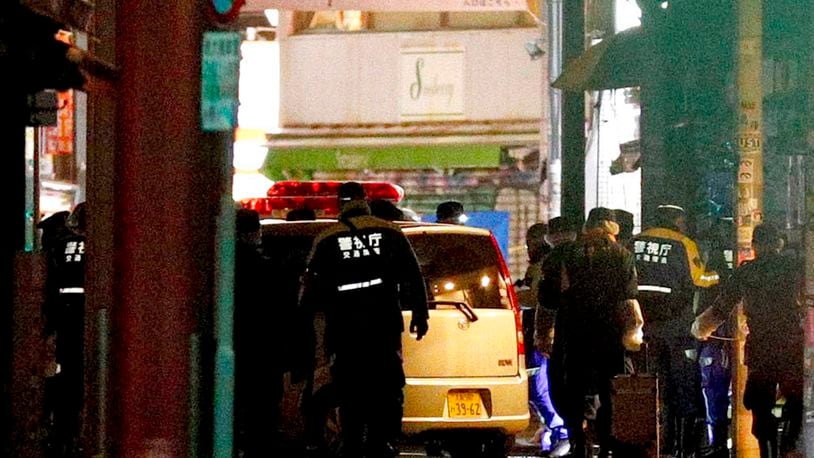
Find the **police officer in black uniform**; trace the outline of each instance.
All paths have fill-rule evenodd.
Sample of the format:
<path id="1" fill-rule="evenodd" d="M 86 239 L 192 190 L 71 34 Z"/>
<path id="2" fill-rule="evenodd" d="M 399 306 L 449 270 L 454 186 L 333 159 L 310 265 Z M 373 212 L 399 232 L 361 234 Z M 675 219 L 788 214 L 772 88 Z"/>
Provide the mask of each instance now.
<path id="1" fill-rule="evenodd" d="M 428 330 L 427 296 L 423 278 L 414 252 L 398 226 L 371 215 L 364 189 L 359 182 L 345 182 L 339 188 L 341 214 L 338 222 L 320 234 L 314 241 L 302 282 L 299 305 L 312 312 L 325 311 L 325 348 L 332 361 L 331 373 L 338 395 L 343 437 L 342 456 L 351 458 L 370 457 L 380 458 L 398 455 L 394 443 L 401 431 L 404 377 L 401 353 L 401 336 L 403 331 L 402 310 L 410 310 L 412 314 L 410 329 L 420 340 Z"/>
<path id="2" fill-rule="evenodd" d="M 708 339 L 717 328 L 726 321 L 735 306 L 742 301 L 748 332 L 745 347 L 745 363 L 748 369 L 743 404 L 753 414 L 752 433 L 758 440 L 761 458 L 803 456 L 802 451 L 797 447 L 803 422 L 804 358 L 805 334 L 802 324 L 804 315 L 801 299 L 804 287 L 804 266 L 802 260 L 781 253 L 784 242 L 776 227 L 766 222 L 755 227 L 752 238 L 756 259 L 744 263 L 736 269 L 731 278 L 721 286 L 722 291 L 713 305 L 697 317 L 692 326 L 692 334 L 702 340 Z M 781 395 L 785 400 L 780 421 L 785 424 L 778 444 L 779 428 L 778 421 L 773 412 Z"/>
<path id="3" fill-rule="evenodd" d="M 54 265 L 49 269 L 48 288 L 54 293 L 46 305 L 45 316 L 47 329 L 56 335 L 57 391 L 54 412 L 54 436 L 51 441 L 52 451 L 57 456 L 69 456 L 77 452 L 84 392 L 84 343 L 86 232 L 86 204 L 82 202 L 76 206 L 65 222 L 70 231 L 56 242 Z"/>
<path id="4" fill-rule="evenodd" d="M 694 318 L 694 297 L 699 288 L 708 288 L 718 283 L 718 275 L 714 272 L 707 272 L 695 242 L 686 235 L 687 230 L 684 209 L 673 205 L 661 205 L 656 210 L 656 225 L 635 236 L 631 241 L 639 277 L 638 291 L 645 322 L 645 339 L 657 373 L 664 384 L 662 399 L 665 427 L 665 445 L 672 456 L 682 458 L 694 456 L 696 445 L 696 420 L 700 417 L 701 405 L 700 377 L 695 361 L 697 344 L 687 331 Z"/>

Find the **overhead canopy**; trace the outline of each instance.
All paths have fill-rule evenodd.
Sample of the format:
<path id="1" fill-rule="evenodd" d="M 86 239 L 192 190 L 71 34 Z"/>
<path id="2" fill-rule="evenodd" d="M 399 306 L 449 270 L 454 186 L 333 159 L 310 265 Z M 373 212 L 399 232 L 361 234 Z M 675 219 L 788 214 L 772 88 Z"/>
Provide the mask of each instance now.
<path id="1" fill-rule="evenodd" d="M 411 11 L 420 12 L 443 11 L 526 11 L 531 9 L 529 4 L 537 0 L 247 0 L 243 10 L 255 10 L 272 9 L 310 11 L 335 10 L 386 11 Z"/>
<path id="2" fill-rule="evenodd" d="M 552 87 L 569 91 L 578 91 L 601 90 L 629 87 L 640 86 L 650 72 L 652 61 L 647 36 L 640 27 L 633 27 L 604 39 L 599 43 L 588 48 L 584 53 L 567 63 L 561 75 L 552 83 Z"/>

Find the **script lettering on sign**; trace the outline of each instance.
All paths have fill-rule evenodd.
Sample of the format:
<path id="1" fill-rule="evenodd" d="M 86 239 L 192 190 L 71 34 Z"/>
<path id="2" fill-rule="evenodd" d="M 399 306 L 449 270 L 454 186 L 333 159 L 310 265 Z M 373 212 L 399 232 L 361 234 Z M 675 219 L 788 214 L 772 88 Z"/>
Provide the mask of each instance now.
<path id="1" fill-rule="evenodd" d="M 460 119 L 464 117 L 464 49 L 457 48 L 403 48 L 401 54 L 401 77 L 400 88 L 401 118 L 408 120 L 433 119 Z"/>

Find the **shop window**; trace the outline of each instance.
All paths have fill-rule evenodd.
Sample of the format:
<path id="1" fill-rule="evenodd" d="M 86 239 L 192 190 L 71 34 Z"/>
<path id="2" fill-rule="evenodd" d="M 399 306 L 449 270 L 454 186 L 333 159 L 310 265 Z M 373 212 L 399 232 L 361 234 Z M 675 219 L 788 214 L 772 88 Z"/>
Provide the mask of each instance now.
<path id="1" fill-rule="evenodd" d="M 418 31 L 453 29 L 470 29 L 474 30 L 524 27 L 537 27 L 534 15 L 527 11 L 460 12 L 368 12 L 346 10 L 340 11 L 294 12 L 292 26 L 294 33 L 332 33 L 366 31 L 389 32 Z"/>
<path id="2" fill-rule="evenodd" d="M 369 13 L 356 10 L 343 10 L 340 11 L 295 12 L 293 24 L 295 33 L 312 33 L 327 32 L 331 33 L 340 32 L 355 32 L 368 29 Z"/>

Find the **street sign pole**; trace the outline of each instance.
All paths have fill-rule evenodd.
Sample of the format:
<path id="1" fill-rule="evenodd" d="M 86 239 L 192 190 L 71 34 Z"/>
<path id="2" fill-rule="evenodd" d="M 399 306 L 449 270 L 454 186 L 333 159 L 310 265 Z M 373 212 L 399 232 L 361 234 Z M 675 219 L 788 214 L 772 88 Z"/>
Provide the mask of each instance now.
<path id="1" fill-rule="evenodd" d="M 737 208 L 736 219 L 737 241 L 737 263 L 754 257 L 751 244 L 753 228 L 763 220 L 763 169 L 762 146 L 762 0 L 737 0 L 737 56 L 738 124 L 737 133 L 738 137 L 739 165 L 737 172 Z M 747 369 L 744 363 L 744 351 L 746 334 L 745 317 L 739 305 L 737 316 L 736 343 L 733 347 L 732 363 L 733 367 L 733 432 L 735 452 L 739 458 L 759 457 L 759 448 L 756 440 L 751 433 L 752 419 L 751 413 L 745 409 L 742 402 L 746 383 Z"/>

